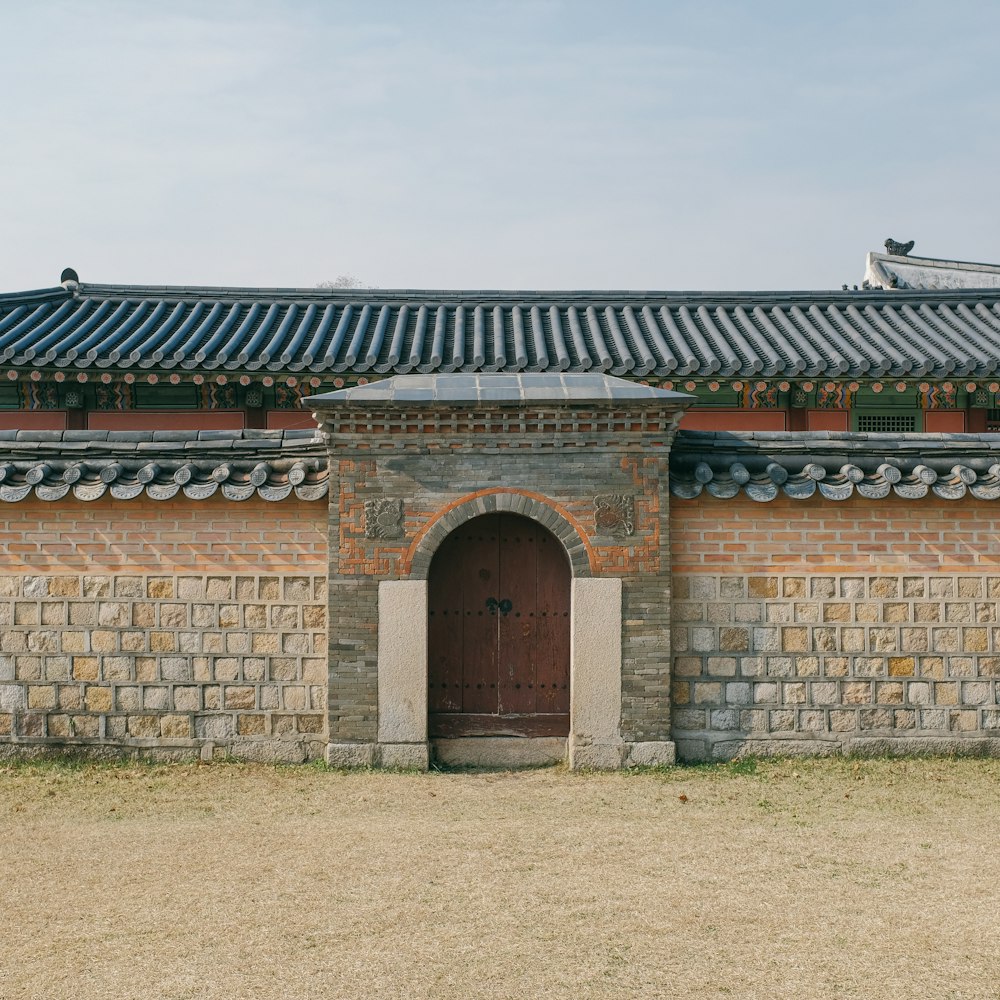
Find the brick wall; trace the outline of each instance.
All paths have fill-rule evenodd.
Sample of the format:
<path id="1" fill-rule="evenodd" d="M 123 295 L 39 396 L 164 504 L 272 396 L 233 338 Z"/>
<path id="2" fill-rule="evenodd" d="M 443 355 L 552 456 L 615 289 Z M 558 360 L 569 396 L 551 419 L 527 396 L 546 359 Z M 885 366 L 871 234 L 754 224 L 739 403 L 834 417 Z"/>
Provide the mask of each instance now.
<path id="1" fill-rule="evenodd" d="M 921 750 L 995 752 L 1000 750 L 1000 510 L 985 501 L 901 500 L 779 500 L 760 504 L 744 497 L 722 501 L 704 495 L 695 500 L 673 500 L 671 522 L 673 573 L 673 679 L 674 733 L 680 756 L 694 760 L 742 753 Z"/>
<path id="2" fill-rule="evenodd" d="M 624 577 L 623 688 L 624 734 L 630 741 L 674 737 L 688 760 L 746 752 L 922 749 L 1000 751 L 1000 511 L 985 501 L 781 499 L 761 504 L 745 498 L 665 501 L 662 463 L 605 440 L 563 452 L 509 456 L 450 450 L 444 457 L 427 437 L 388 455 L 342 456 L 336 502 L 191 500 L 24 501 L 0 505 L 0 754 L 59 745 L 161 756 L 200 754 L 304 761 L 323 752 L 329 715 L 341 739 L 370 739 L 375 720 L 375 626 L 371 617 L 378 579 L 406 578 L 416 536 L 448 504 L 491 485 L 543 495 L 584 528 L 591 574 Z M 635 534 L 623 538 L 601 534 L 594 520 L 594 493 L 630 494 L 636 502 Z M 366 537 L 363 501 L 384 496 L 404 501 L 405 541 Z M 337 682 L 327 690 L 329 649 Z M 672 614 L 666 551 L 672 558 Z"/>
<path id="3" fill-rule="evenodd" d="M 231 755 L 247 758 L 303 760 L 320 755 L 325 741 L 327 655 L 325 501 L 270 503 L 256 498 L 239 504 L 216 497 L 206 501 L 100 500 L 88 503 L 25 501 L 0 508 L 0 753 L 58 744 L 158 756 Z"/>

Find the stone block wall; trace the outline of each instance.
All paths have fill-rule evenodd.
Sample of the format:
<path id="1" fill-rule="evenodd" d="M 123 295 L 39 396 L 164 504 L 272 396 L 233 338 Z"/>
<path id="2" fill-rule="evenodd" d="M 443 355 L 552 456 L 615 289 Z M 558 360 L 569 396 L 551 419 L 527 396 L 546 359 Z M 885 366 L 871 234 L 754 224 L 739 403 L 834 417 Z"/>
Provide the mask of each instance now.
<path id="1" fill-rule="evenodd" d="M 443 434 L 417 433 L 407 441 L 358 435 L 334 449 L 334 501 L 191 499 L 22 500 L 0 504 L 0 756 L 74 748 L 92 753 L 304 761 L 321 756 L 328 742 L 373 740 L 377 717 L 377 582 L 419 578 L 420 539 L 459 502 L 494 509 L 533 510 L 572 526 L 580 546 L 578 576 L 622 578 L 622 736 L 628 743 L 674 739 L 682 759 L 725 758 L 748 752 L 1000 752 L 1000 510 L 988 500 L 779 498 L 762 504 L 745 497 L 666 500 L 666 462 L 641 438 L 626 442 L 578 430 L 552 432 L 544 446 L 522 433 L 458 443 Z M 628 522 L 601 520 L 595 497 L 604 494 L 628 500 Z M 399 510 L 384 526 L 371 514 Z"/>
<path id="2" fill-rule="evenodd" d="M 988 501 L 925 499 L 910 503 L 900 499 L 831 501 L 818 497 L 757 503 L 745 497 L 721 501 L 706 495 L 694 500 L 672 500 L 674 733 L 679 756 L 688 759 L 725 758 L 747 753 L 835 752 L 1000 752 L 1000 513 Z"/>
<path id="3" fill-rule="evenodd" d="M 132 754 L 156 757 L 230 756 L 252 759 L 300 761 L 320 756 L 325 745 L 327 671 L 325 502 L 210 499 L 198 502 L 182 498 L 162 503 L 147 500 L 44 503 L 36 500 L 0 506 L 0 754 L 39 753 L 58 745 L 109 755 Z"/>

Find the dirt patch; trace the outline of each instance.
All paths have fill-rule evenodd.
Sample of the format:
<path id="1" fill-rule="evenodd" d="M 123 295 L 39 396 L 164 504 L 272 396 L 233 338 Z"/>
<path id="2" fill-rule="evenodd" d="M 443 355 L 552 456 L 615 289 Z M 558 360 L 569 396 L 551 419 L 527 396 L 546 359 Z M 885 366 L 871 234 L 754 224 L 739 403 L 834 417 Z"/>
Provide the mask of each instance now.
<path id="1" fill-rule="evenodd" d="M 517 773 L 341 774 L 315 768 L 26 766 L 0 770 L 0 998 L 390 998 L 789 997 L 1000 998 L 998 806 L 1000 763 L 992 761 L 829 761 L 736 765 L 639 774 L 577 775 L 556 768 Z"/>

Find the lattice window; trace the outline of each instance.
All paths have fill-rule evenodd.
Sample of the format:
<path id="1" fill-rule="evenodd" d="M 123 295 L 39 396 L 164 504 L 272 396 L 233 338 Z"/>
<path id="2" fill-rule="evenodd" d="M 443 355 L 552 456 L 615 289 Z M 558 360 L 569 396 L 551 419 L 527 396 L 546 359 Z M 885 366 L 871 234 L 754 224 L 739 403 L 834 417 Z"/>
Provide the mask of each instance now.
<path id="1" fill-rule="evenodd" d="M 858 432 L 883 433 L 908 433 L 917 431 L 917 416 L 912 414 L 857 414 L 857 428 Z"/>

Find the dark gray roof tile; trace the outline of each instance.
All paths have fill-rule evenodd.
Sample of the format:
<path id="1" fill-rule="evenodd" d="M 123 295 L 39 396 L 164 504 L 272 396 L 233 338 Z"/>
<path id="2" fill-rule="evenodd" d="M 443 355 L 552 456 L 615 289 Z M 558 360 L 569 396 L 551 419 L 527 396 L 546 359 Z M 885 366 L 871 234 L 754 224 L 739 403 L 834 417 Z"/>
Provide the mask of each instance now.
<path id="1" fill-rule="evenodd" d="M 75 297 L 63 289 L 0 295 L 0 360 L 15 367 L 55 364 L 71 370 L 124 367 L 292 371 L 400 374 L 407 372 L 584 372 L 592 370 L 633 377 L 878 376 L 986 377 L 1000 375 L 1000 289 L 815 292 L 469 291 L 261 289 L 97 285 L 82 284 Z"/>
<path id="2" fill-rule="evenodd" d="M 35 492 L 44 499 L 55 500 L 62 496 L 88 501 L 108 494 L 118 499 L 133 499 L 147 493 L 157 498 L 174 483 L 174 474 L 183 467 L 191 472 L 182 476 L 185 495 L 195 500 L 221 489 L 222 494 L 235 502 L 256 495 L 275 502 L 289 495 L 315 500 L 325 495 L 327 484 L 325 449 L 318 435 L 307 432 L 291 442 L 280 431 L 268 432 L 267 437 L 247 437 L 248 431 L 215 432 L 208 439 L 197 432 L 168 432 L 166 440 L 159 432 L 136 431 L 112 436 L 112 432 L 97 432 L 86 441 L 79 432 L 19 433 L 16 438 L 0 435 L 0 501 L 16 502 Z M 306 470 L 303 478 L 289 479 L 289 470 L 298 465 Z M 267 477 L 254 470 L 267 469 Z M 72 470 L 69 479 L 64 478 L 68 469 Z M 72 480 L 72 489 L 64 488 Z"/>
<path id="3" fill-rule="evenodd" d="M 91 442 L 95 441 L 106 440 L 109 433 L 108 431 L 85 429 L 87 430 L 68 430 L 63 432 L 63 442 Z"/>
<path id="4" fill-rule="evenodd" d="M 742 492 L 755 501 L 765 502 L 783 494 L 795 499 L 805 499 L 818 492 L 829 500 L 840 501 L 856 494 L 875 501 L 893 494 L 912 501 L 929 495 L 955 501 L 969 494 L 978 499 L 1000 500 L 1000 435 L 980 434 L 863 435 L 832 432 L 680 432 L 670 458 L 670 489 L 676 496 L 690 500 L 704 492 L 716 498 L 731 498 Z"/>
<path id="5" fill-rule="evenodd" d="M 20 430 L 16 433 L 18 442 L 26 443 L 37 442 L 48 442 L 61 441 L 62 431 L 34 430 Z"/>

